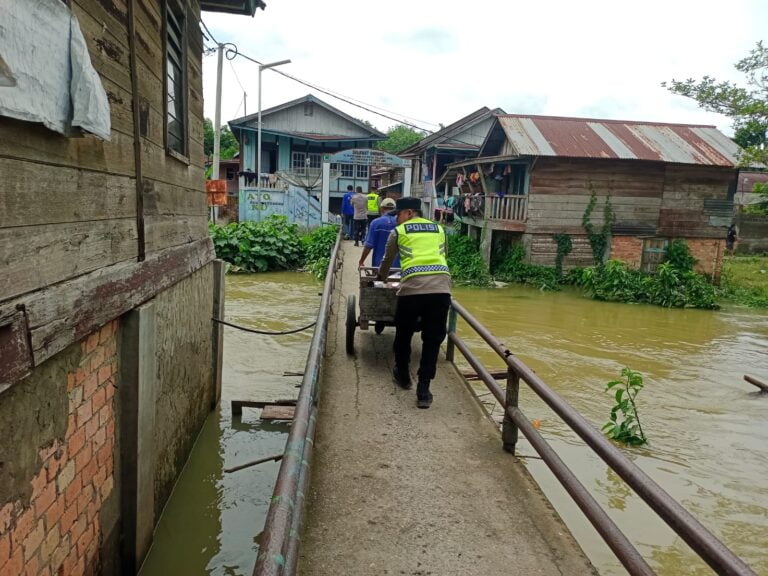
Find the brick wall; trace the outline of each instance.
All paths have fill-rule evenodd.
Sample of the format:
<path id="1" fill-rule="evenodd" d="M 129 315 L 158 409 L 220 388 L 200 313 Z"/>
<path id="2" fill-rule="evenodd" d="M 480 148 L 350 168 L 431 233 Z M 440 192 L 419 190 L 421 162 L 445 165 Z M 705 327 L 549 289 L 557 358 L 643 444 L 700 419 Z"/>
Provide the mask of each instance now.
<path id="1" fill-rule="evenodd" d="M 610 243 L 610 259 L 623 261 L 633 268 L 640 268 L 643 250 L 643 243 L 642 239 L 630 236 L 612 236 Z"/>
<path id="2" fill-rule="evenodd" d="M 77 344 L 81 347 L 79 361 L 74 368 L 61 373 L 67 377 L 56 386 L 66 387 L 68 400 L 66 432 L 37 451 L 42 465 L 31 480 L 31 496 L 0 504 L 0 574 L 10 576 L 22 574 L 73 576 L 98 572 L 99 548 L 103 537 L 100 514 L 104 503 L 113 492 L 114 480 L 115 415 L 113 405 L 117 367 L 116 320 Z"/>
<path id="3" fill-rule="evenodd" d="M 725 239 L 699 238 L 687 238 L 685 239 L 692 254 L 698 261 L 696 267 L 696 271 L 701 273 L 710 278 L 714 275 L 715 282 L 719 282 L 725 249 Z"/>

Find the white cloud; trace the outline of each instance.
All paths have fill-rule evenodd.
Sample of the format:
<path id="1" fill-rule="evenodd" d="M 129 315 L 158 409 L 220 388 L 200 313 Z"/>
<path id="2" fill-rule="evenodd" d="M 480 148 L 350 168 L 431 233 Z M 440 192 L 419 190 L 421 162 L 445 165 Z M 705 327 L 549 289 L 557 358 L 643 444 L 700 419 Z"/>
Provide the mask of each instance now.
<path id="1" fill-rule="evenodd" d="M 269 0 L 266 10 L 252 18 L 203 13 L 203 18 L 219 42 L 235 42 L 241 51 L 263 62 L 292 58 L 292 63 L 281 68 L 286 72 L 327 89 L 396 112 L 392 116 L 419 119 L 415 123 L 433 129 L 437 123 L 448 124 L 482 106 L 503 107 L 507 112 L 711 124 L 730 134 L 729 119 L 701 111 L 693 102 L 671 94 L 659 84 L 666 80 L 710 75 L 720 79 L 742 80 L 733 67 L 764 35 L 764 23 L 768 21 L 768 4 L 760 0 L 735 0 L 727 6 L 712 0 L 648 0 L 641 4 L 601 0 L 541 0 L 536 3 L 516 1 L 394 0 L 384 4 L 345 0 L 323 3 L 309 0 Z M 247 112 L 256 112 L 258 66 L 239 57 L 224 67 L 222 121 L 243 115 L 243 93 L 231 69 L 233 65 L 247 93 Z M 304 95 L 312 90 L 270 71 L 263 72 L 263 109 Z M 204 58 L 205 116 L 214 117 L 216 57 Z M 320 98 L 356 117 L 366 119 L 383 130 L 395 123 L 317 92 Z"/>

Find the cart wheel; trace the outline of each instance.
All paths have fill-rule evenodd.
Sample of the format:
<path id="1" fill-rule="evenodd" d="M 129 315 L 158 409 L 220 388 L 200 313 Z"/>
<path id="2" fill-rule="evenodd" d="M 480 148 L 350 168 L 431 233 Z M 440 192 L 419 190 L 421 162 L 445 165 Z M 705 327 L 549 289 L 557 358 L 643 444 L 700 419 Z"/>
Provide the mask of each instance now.
<path id="1" fill-rule="evenodd" d="M 346 333 L 346 353 L 353 356 L 355 352 L 354 347 L 354 335 L 357 327 L 356 310 L 356 298 L 354 294 L 347 297 Z"/>

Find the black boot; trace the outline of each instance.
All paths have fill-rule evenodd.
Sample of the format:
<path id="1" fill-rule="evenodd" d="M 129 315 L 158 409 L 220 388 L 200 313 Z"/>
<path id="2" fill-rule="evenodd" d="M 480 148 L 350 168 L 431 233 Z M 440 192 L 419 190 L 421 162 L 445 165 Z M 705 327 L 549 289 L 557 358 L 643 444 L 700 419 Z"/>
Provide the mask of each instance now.
<path id="1" fill-rule="evenodd" d="M 432 405 L 433 396 L 429 390 L 430 385 L 429 381 L 424 382 L 419 380 L 417 387 L 417 407 L 420 409 L 427 409 Z"/>
<path id="2" fill-rule="evenodd" d="M 402 388 L 407 390 L 412 388 L 412 383 L 410 378 L 410 374 L 406 370 L 403 374 L 396 365 L 392 372 L 393 378 L 396 384 Z"/>

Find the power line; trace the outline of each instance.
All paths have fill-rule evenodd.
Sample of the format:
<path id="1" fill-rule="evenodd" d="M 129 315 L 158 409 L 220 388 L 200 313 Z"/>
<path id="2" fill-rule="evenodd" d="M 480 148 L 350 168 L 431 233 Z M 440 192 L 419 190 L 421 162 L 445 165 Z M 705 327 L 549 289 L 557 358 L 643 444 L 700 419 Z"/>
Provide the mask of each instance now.
<path id="1" fill-rule="evenodd" d="M 350 105 L 367 111 L 375 115 L 380 116 L 414 129 L 430 134 L 437 132 L 402 119 L 410 117 L 402 115 L 400 119 L 375 110 L 376 106 L 351 98 L 321 87 L 317 85 L 294 76 L 275 68 L 271 68 L 272 71 L 296 82 L 318 91 Z M 226 48 L 225 55 L 230 62 L 238 56 L 242 57 L 258 65 L 262 65 L 263 63 L 241 52 L 236 44 L 228 42 L 221 45 Z M 213 41 L 220 45 L 201 18 L 200 23 Z M 453 137 L 449 140 L 462 144 L 474 147 L 477 145 Z M 239 80 L 235 71 L 235 75 L 241 88 L 245 92 Z M 433 125 L 438 126 L 440 125 L 429 122 L 424 122 Z M 390 113 L 397 114 L 395 111 Z M 385 110 L 380 107 L 379 110 Z"/>
<path id="2" fill-rule="evenodd" d="M 421 131 L 431 133 L 434 131 L 412 123 L 377 111 L 367 106 L 354 102 L 346 97 L 340 96 L 309 82 L 274 68 L 270 70 L 294 81 L 337 99 L 356 107 L 367 111 L 371 113 L 391 120 Z M 261 62 L 239 51 L 236 45 L 228 43 L 233 48 L 228 48 L 226 53 L 227 58 L 231 60 L 238 56 L 242 57 L 261 66 Z"/>
<path id="3" fill-rule="evenodd" d="M 245 93 L 246 91 L 238 77 L 237 73 L 231 60 L 228 59 L 231 68 L 233 72 L 237 82 L 243 92 Z"/>

